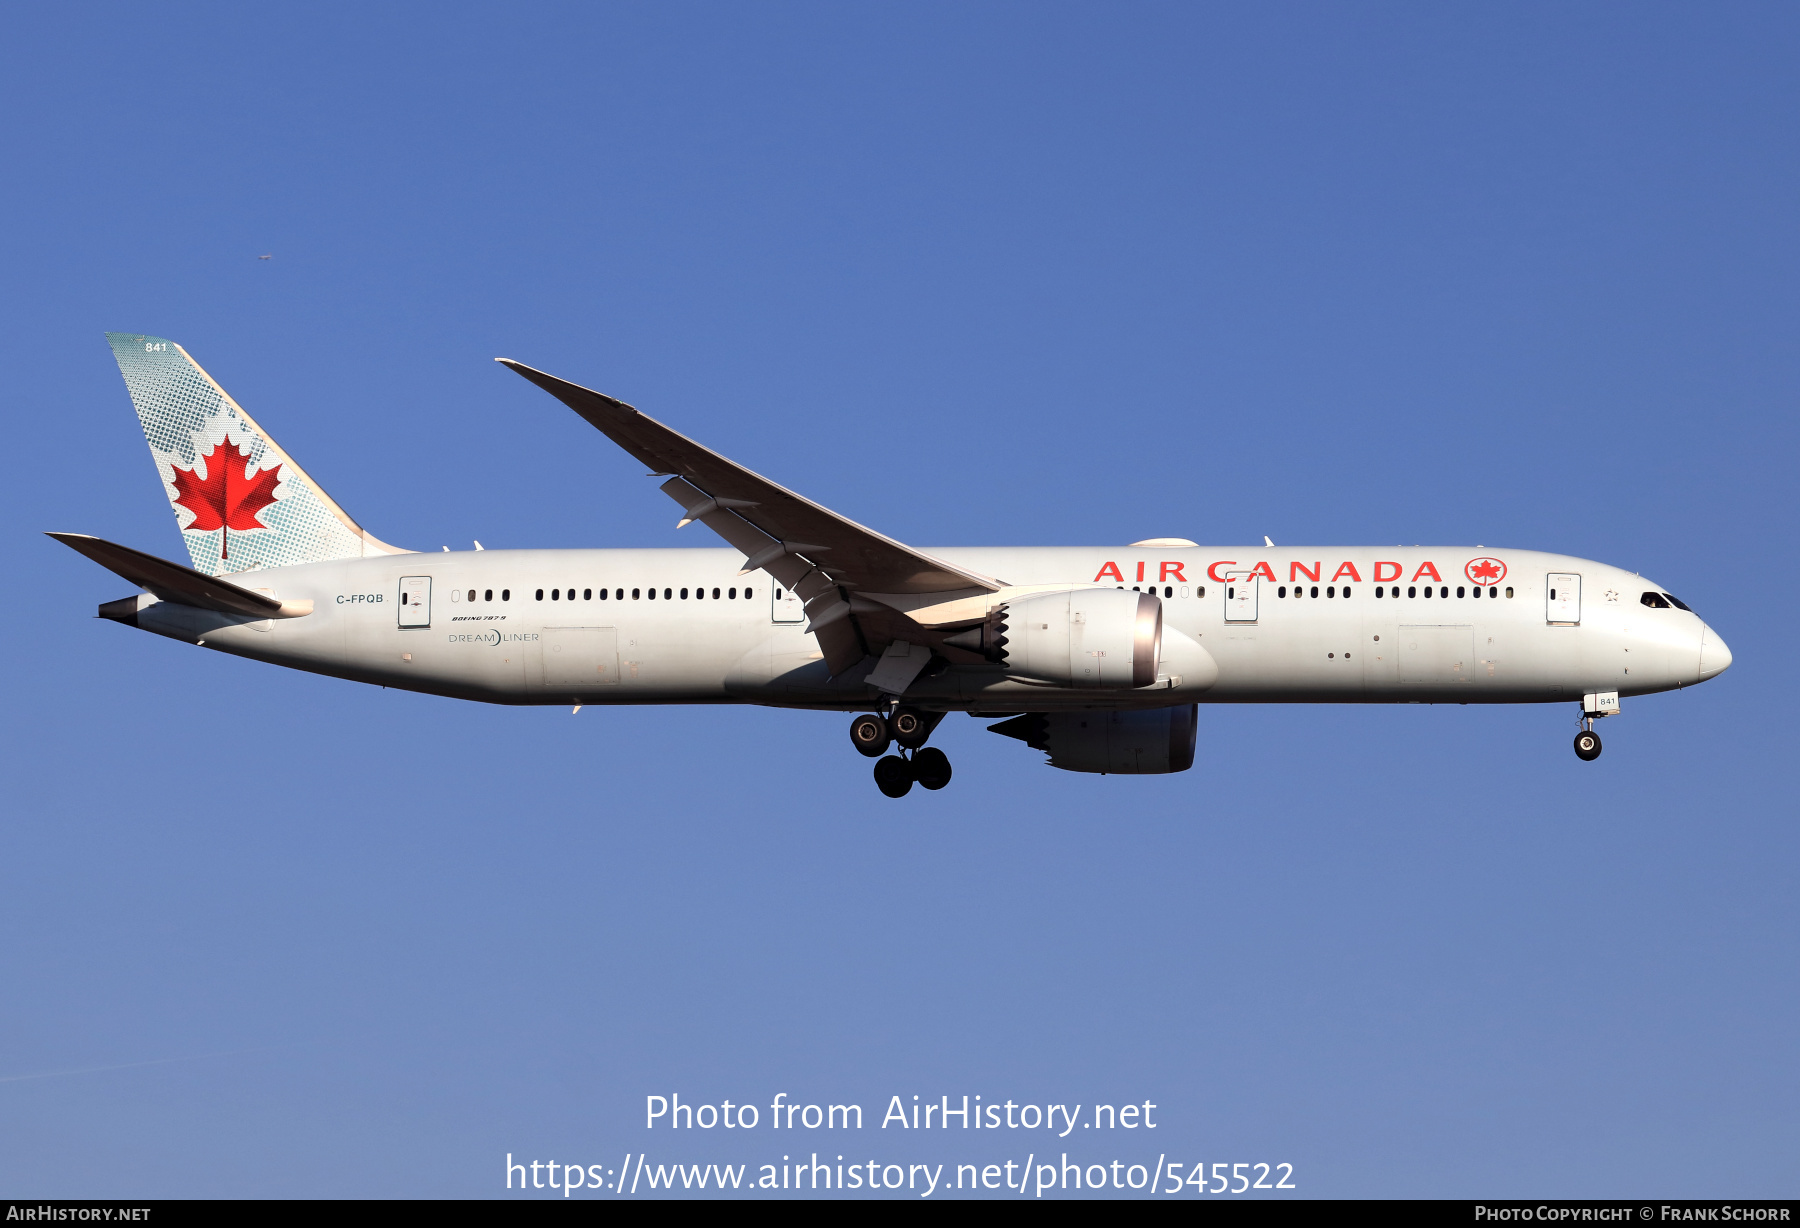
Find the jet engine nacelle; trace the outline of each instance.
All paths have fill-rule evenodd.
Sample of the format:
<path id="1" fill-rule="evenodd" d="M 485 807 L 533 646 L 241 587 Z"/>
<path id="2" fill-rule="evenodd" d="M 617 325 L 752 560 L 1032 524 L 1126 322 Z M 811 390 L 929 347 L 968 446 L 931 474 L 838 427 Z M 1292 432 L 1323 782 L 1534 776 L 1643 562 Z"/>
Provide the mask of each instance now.
<path id="1" fill-rule="evenodd" d="M 1032 747 L 1047 752 L 1049 765 L 1066 770 L 1107 774 L 1161 774 L 1185 771 L 1193 765 L 1196 744 L 1197 710 L 1193 704 L 1161 709 L 1121 711 L 1077 711 L 1022 715 L 989 727 L 991 731 L 1020 739 Z"/>
<path id="2" fill-rule="evenodd" d="M 1020 677 L 1067 687 L 1139 688 L 1155 682 L 1161 655 L 1162 604 L 1151 594 L 1112 588 L 1083 588 L 1032 595 L 1000 605 L 981 626 L 948 638 L 947 644 L 980 652 Z"/>

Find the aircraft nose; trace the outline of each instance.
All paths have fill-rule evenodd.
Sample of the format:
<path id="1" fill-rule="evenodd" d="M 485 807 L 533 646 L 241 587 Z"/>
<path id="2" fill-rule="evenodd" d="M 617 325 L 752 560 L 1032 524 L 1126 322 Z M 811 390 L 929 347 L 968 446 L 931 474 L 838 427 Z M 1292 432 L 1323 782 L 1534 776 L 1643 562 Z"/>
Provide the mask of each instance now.
<path id="1" fill-rule="evenodd" d="M 1708 626 L 1703 625 L 1701 644 L 1699 658 L 1699 680 L 1704 681 L 1721 673 L 1731 665 L 1733 657 L 1731 651 L 1719 635 Z"/>

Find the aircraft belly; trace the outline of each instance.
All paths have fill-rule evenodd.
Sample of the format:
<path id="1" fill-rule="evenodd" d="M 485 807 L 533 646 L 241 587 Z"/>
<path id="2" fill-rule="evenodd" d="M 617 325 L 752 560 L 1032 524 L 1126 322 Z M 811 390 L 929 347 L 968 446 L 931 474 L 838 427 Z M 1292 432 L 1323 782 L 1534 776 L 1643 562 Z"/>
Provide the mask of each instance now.
<path id="1" fill-rule="evenodd" d="M 313 672 L 336 673 L 343 667 L 342 628 L 326 623 L 304 626 L 301 619 L 252 619 L 209 611 L 169 602 L 157 602 L 141 609 L 137 617 L 137 627 L 158 635 L 265 662 Z"/>
<path id="2" fill-rule="evenodd" d="M 655 625 L 646 628 L 638 618 L 625 618 L 618 627 L 619 681 L 617 686 L 595 686 L 583 694 L 593 696 L 592 702 L 641 703 L 709 703 L 729 701 L 725 680 L 730 661 L 742 652 L 743 628 Z M 553 690 L 553 684 L 542 683 L 540 689 Z"/>
<path id="3" fill-rule="evenodd" d="M 805 633 L 801 625 L 772 628 L 745 649 L 721 671 L 724 691 L 731 697 L 745 702 L 787 705 L 836 707 L 867 700 L 869 691 L 861 684 L 873 663 L 865 664 L 834 680 L 814 637 Z"/>
<path id="4" fill-rule="evenodd" d="M 1206 693 L 1205 700 L 1250 701 L 1356 702 L 1365 696 L 1364 666 L 1356 660 L 1356 637 L 1353 631 L 1335 634 L 1310 627 L 1300 630 L 1286 628 L 1229 626 L 1203 641 L 1219 664 L 1219 681 Z"/>

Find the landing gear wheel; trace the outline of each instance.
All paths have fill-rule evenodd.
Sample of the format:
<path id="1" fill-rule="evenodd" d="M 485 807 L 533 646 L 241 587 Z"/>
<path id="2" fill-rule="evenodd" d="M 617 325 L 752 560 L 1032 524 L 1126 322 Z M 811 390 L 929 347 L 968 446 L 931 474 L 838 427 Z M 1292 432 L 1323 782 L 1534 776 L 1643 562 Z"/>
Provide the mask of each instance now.
<path id="1" fill-rule="evenodd" d="M 951 764 L 944 752 L 938 749 L 928 747 L 915 752 L 910 764 L 913 775 L 921 786 L 929 790 L 943 789 L 950 781 L 952 774 Z"/>
<path id="2" fill-rule="evenodd" d="M 870 757 L 878 757 L 884 754 L 888 748 L 891 738 L 888 722 L 880 716 L 870 714 L 857 717 L 851 725 L 850 733 L 853 743 L 861 754 Z"/>
<path id="3" fill-rule="evenodd" d="M 1574 749 L 1577 756 L 1584 761 L 1594 761 L 1600 756 L 1602 749 L 1602 743 L 1597 734 L 1590 730 L 1584 730 L 1577 734 L 1574 740 Z"/>
<path id="4" fill-rule="evenodd" d="M 874 768 L 874 776 L 878 787 L 882 793 L 891 798 L 901 798 L 909 792 L 914 782 L 912 765 L 898 756 L 887 756 L 878 760 Z"/>
<path id="5" fill-rule="evenodd" d="M 890 720 L 894 741 L 904 748 L 915 750 L 924 745 L 936 723 L 914 708 L 901 707 L 893 715 Z"/>

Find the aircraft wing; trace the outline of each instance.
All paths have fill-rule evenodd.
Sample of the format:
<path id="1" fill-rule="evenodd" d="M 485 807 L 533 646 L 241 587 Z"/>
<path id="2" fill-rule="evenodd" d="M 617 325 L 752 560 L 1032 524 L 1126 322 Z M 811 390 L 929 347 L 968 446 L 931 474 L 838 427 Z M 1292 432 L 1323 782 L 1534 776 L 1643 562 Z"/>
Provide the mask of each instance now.
<path id="1" fill-rule="evenodd" d="M 670 477 L 660 488 L 685 509 L 682 524 L 700 521 L 745 555 L 745 571 L 762 570 L 799 595 L 834 677 L 898 640 L 937 647 L 937 639 L 903 611 L 988 594 L 1005 587 L 1002 581 L 954 566 L 843 517 L 711 451 L 622 402 L 503 357 L 496 360 L 558 398 L 657 475 Z"/>
<path id="2" fill-rule="evenodd" d="M 295 617 L 312 612 L 312 601 L 283 601 L 160 558 L 89 535 L 53 532 L 47 534 L 162 600 L 206 610 L 261 619 Z"/>

